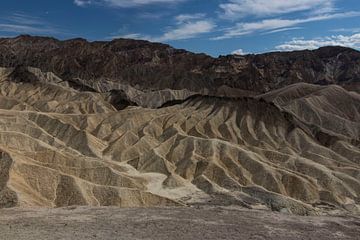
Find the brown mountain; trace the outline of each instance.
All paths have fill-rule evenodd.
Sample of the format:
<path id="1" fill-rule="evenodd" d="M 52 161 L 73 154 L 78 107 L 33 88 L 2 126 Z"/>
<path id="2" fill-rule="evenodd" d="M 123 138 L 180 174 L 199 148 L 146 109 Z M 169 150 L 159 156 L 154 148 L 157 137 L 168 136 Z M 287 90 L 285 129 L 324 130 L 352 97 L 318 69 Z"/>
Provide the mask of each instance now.
<path id="1" fill-rule="evenodd" d="M 0 67 L 13 67 L 21 65 L 38 68 L 45 72 L 52 72 L 62 79 L 71 82 L 83 81 L 93 86 L 95 82 L 112 82 L 132 86 L 139 90 L 158 90 L 169 89 L 178 90 L 185 89 L 195 92 L 206 90 L 216 95 L 219 88 L 231 88 L 237 94 L 236 90 L 240 89 L 258 93 L 263 93 L 295 83 L 302 82 L 321 85 L 336 84 L 359 91 L 360 73 L 360 52 L 352 49 L 340 47 L 326 47 L 311 51 L 279 52 L 254 55 L 238 56 L 232 55 L 213 58 L 204 54 L 195 54 L 182 50 L 175 49 L 167 45 L 136 40 L 120 39 L 109 42 L 89 42 L 83 39 L 77 39 L 62 41 L 51 38 L 24 36 L 0 40 Z M 112 89 L 117 90 L 115 86 L 107 86 L 107 90 Z"/>
<path id="2" fill-rule="evenodd" d="M 221 57 L 217 59 L 172 48 L 166 45 L 132 40 L 115 40 L 111 42 L 87 42 L 81 39 L 65 41 L 37 37 L 23 36 L 18 38 L 0 40 L 1 51 L 0 82 L 0 207 L 27 206 L 55 207 L 77 205 L 134 207 L 139 206 L 188 205 L 239 205 L 243 207 L 287 212 L 304 215 L 345 211 L 360 213 L 360 95 L 341 86 L 349 87 L 358 85 L 359 51 L 343 48 L 324 48 L 314 51 Z"/>

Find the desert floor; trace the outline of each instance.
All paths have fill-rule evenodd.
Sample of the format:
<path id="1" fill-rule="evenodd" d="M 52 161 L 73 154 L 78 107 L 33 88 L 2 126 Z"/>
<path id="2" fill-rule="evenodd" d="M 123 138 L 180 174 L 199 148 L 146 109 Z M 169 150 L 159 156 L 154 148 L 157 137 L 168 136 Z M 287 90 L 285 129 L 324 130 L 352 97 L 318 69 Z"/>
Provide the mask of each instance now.
<path id="1" fill-rule="evenodd" d="M 82 207 L 69 207 L 71 208 L 48 209 L 21 209 L 17 208 L 0 210 L 0 240 L 10 240 L 76 239 L 167 239 L 267 239 L 290 239 L 294 240 L 299 239 L 307 240 L 314 239 L 360 239 L 360 217 L 352 216 L 339 216 L 333 217 L 325 216 L 307 217 L 290 215 L 265 211 L 259 211 L 239 209 L 210 207 L 192 208 L 143 208 L 127 209 L 103 207 L 96 208 Z"/>

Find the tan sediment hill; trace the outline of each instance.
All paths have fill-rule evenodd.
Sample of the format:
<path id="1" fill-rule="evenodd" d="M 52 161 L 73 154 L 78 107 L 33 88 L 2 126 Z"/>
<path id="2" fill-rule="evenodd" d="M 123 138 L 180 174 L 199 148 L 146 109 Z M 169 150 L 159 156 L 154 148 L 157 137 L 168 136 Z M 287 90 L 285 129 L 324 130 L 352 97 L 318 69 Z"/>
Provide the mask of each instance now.
<path id="1" fill-rule="evenodd" d="M 264 208 L 304 215 L 341 210 L 346 210 L 356 213 L 360 213 L 360 96 L 354 92 L 349 92 L 338 86 L 319 86 L 308 84 L 297 84 L 254 97 L 242 97 L 234 98 L 206 96 L 206 92 L 175 91 L 170 89 L 146 95 L 143 90 L 124 85 L 119 88 L 122 92 L 94 91 L 82 91 L 52 73 L 45 73 L 35 67 L 0 68 L 0 147 L 1 151 L 0 172 L 0 207 L 25 206 L 37 206 L 54 207 L 77 205 L 134 207 L 195 204 L 218 205 L 238 205 L 251 208 Z M 149 103 L 148 108 L 136 106 L 136 102 Z M 115 105 L 111 94 L 116 94 L 116 101 L 123 104 Z"/>
<path id="2" fill-rule="evenodd" d="M 295 116 L 301 121 L 314 128 L 331 135 L 345 137 L 349 139 L 359 139 L 360 120 L 360 107 L 359 103 L 360 99 L 360 95 L 353 92 L 347 91 L 337 85 L 323 86 L 314 85 L 303 83 L 299 83 L 262 95 L 256 97 L 259 99 L 263 98 L 268 101 L 273 102 L 283 110 Z"/>

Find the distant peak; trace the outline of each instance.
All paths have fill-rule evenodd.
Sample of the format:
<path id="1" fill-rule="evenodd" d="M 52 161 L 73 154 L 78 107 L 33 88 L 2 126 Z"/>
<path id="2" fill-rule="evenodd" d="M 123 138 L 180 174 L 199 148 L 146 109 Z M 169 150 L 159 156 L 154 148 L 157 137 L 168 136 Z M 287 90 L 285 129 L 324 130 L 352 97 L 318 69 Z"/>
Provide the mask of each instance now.
<path id="1" fill-rule="evenodd" d="M 47 40 L 60 41 L 56 39 L 57 38 L 42 36 L 34 36 L 26 34 L 22 34 L 24 35 L 20 35 L 12 39 L 19 40 L 32 41 L 36 41 Z"/>

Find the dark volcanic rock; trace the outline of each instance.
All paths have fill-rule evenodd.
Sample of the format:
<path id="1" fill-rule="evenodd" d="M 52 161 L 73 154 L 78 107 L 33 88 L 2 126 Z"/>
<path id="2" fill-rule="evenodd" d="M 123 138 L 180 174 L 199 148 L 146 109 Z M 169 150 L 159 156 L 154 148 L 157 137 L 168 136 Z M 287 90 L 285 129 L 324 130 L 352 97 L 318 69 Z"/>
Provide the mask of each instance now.
<path id="1" fill-rule="evenodd" d="M 137 40 L 119 39 L 108 42 L 89 42 L 83 39 L 76 39 L 61 41 L 51 38 L 25 36 L 9 39 L 0 39 L 0 67 L 15 67 L 19 65 L 39 68 L 45 72 L 53 72 L 61 78 L 71 82 L 78 78 L 87 81 L 107 80 L 130 85 L 141 90 L 186 89 L 197 92 L 205 89 L 216 93 L 217 88 L 225 86 L 234 89 L 239 89 L 257 92 L 265 92 L 299 82 L 313 83 L 322 85 L 326 84 L 338 84 L 358 91 L 360 83 L 360 52 L 352 49 L 340 47 L 325 47 L 313 51 L 279 52 L 256 55 L 236 56 L 232 55 L 213 58 L 204 54 L 196 54 L 181 50 L 175 49 L 168 45 Z"/>

